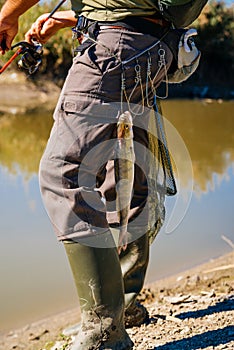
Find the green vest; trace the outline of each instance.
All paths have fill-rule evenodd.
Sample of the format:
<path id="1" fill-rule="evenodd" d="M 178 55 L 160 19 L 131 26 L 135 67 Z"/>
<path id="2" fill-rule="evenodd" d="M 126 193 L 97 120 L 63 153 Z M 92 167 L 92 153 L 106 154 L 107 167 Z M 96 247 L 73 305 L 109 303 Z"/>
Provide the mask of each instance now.
<path id="1" fill-rule="evenodd" d="M 191 24 L 199 15 L 202 9 L 209 0 L 138 0 L 134 1 L 130 0 L 100 0 L 96 1 L 90 0 L 71 0 L 73 10 L 75 11 L 77 15 L 82 15 L 90 19 L 100 21 L 117 21 L 123 19 L 128 16 L 143 16 L 145 17 L 154 15 L 155 13 L 160 12 L 163 17 L 175 25 L 175 27 L 185 27 Z"/>
<path id="2" fill-rule="evenodd" d="M 100 21 L 115 21 L 123 19 L 128 16 L 149 16 L 154 15 L 157 11 L 157 0 L 138 0 L 134 1 L 128 0 L 100 0 L 96 1 L 90 0 L 71 0 L 72 5 L 72 9 L 75 11 L 77 15 L 82 15 L 90 19 Z"/>

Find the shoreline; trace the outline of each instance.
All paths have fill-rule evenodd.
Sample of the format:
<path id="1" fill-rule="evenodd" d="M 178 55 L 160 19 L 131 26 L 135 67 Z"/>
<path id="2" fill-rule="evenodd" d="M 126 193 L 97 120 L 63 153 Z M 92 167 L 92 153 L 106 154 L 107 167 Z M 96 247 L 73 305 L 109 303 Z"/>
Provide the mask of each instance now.
<path id="1" fill-rule="evenodd" d="M 211 284 L 216 281 L 216 279 L 222 279 L 227 275 L 227 271 L 229 271 L 229 275 L 234 269 L 234 251 L 209 260 L 203 263 L 175 274 L 155 281 L 145 285 L 140 297 L 140 301 L 148 308 L 153 302 L 151 301 L 160 300 L 162 292 L 166 290 L 176 293 L 183 290 L 195 294 L 201 292 L 201 285 L 200 281 L 206 283 L 207 279 L 211 280 Z M 71 309 L 42 319 L 17 329 L 9 330 L 0 335 L 0 350 L 22 349 L 29 350 L 51 349 L 45 345 L 51 344 L 57 340 L 62 339 L 61 334 L 63 329 L 79 322 L 79 308 L 77 305 L 77 308 Z M 231 294 L 234 290 L 234 289 L 229 288 Z M 217 287 L 214 283 L 213 290 Z M 203 281 L 203 276 L 207 277 Z M 227 292 L 222 293 L 227 295 Z"/>
<path id="2" fill-rule="evenodd" d="M 53 81 L 45 81 L 42 76 L 36 80 L 32 80 L 32 78 L 28 78 L 23 72 L 10 70 L 4 73 L 4 80 L 1 80 L 0 85 L 1 90 L 0 103 L 0 114 L 12 114 L 12 115 L 29 113 L 40 110 L 47 111 L 52 113 L 57 103 L 61 90 Z M 197 91 L 195 94 L 191 92 L 192 87 L 187 82 L 184 89 L 179 83 L 178 86 L 171 86 L 177 84 L 171 84 L 170 89 L 171 92 L 166 101 L 175 100 L 201 100 L 209 103 L 212 101 L 217 101 L 220 103 L 224 101 L 228 101 L 233 102 L 234 98 L 234 92 L 230 90 L 230 93 L 227 97 L 227 93 L 221 94 L 212 93 L 210 94 L 206 94 L 202 93 L 204 87 L 196 87 Z"/>

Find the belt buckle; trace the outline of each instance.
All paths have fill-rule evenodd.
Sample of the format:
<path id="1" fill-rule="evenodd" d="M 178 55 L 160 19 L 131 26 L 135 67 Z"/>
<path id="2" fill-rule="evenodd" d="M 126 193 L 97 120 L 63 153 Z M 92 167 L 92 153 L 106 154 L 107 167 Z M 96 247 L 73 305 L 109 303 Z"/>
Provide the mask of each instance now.
<path id="1" fill-rule="evenodd" d="M 78 31 L 80 30 L 84 30 L 88 25 L 88 19 L 85 17 L 81 15 L 82 16 L 78 16 L 78 19 L 76 27 Z"/>
<path id="2" fill-rule="evenodd" d="M 73 36 L 73 38 L 76 38 L 79 42 L 79 44 L 83 43 L 84 35 L 86 32 L 85 30 L 88 26 L 88 22 L 89 20 L 85 17 L 81 15 L 82 16 L 78 16 L 78 18 L 76 26 L 72 28 Z"/>

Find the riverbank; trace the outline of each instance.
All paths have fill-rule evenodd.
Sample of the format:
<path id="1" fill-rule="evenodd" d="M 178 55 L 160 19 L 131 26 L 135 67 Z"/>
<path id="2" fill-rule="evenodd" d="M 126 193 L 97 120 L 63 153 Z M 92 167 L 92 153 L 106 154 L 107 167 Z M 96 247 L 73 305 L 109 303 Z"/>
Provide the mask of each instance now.
<path id="1" fill-rule="evenodd" d="M 39 76 L 35 77 L 27 76 L 21 71 L 16 71 L 10 70 L 5 72 L 0 81 L 0 88 L 1 92 L 0 97 L 0 114 L 23 114 L 41 111 L 53 111 L 58 99 L 61 89 L 54 83 L 50 80 L 43 79 L 43 76 Z M 194 84 L 188 81 L 178 84 L 171 84 L 169 87 L 169 92 L 168 99 L 187 99 L 222 100 L 233 100 L 234 96 L 234 90 L 227 87 L 221 87 L 205 85 L 198 85 Z M 158 96 L 164 96 L 165 92 L 165 86 L 163 86 L 158 89 Z"/>
<path id="2" fill-rule="evenodd" d="M 49 111 L 53 110 L 55 106 L 61 90 L 57 85 L 50 81 L 40 78 L 34 80 L 29 76 L 28 78 L 23 72 L 10 71 L 4 72 L 4 76 L 1 78 L 0 85 L 1 94 L 0 95 L 0 114 L 23 114 L 32 112 L 43 111 Z"/>
<path id="3" fill-rule="evenodd" d="M 146 306 L 150 315 L 150 322 L 128 330 L 135 345 L 134 350 L 147 350 L 151 349 L 164 350 L 219 349 L 234 349 L 234 328 L 233 324 L 234 314 L 234 251 L 218 258 L 174 276 L 157 281 L 145 287 L 140 297 L 141 302 Z M 72 337 L 62 335 L 65 328 L 79 321 L 79 312 L 77 308 L 34 323 L 17 330 L 13 330 L 2 336 L 0 340 L 0 350 L 20 349 L 25 350 L 69 350 L 69 344 L 73 341 Z"/>

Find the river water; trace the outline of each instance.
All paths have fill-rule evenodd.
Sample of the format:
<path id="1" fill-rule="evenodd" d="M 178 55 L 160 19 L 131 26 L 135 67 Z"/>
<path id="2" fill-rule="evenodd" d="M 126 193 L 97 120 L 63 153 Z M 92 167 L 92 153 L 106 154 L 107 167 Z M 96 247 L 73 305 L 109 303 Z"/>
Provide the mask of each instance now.
<path id="1" fill-rule="evenodd" d="M 52 118 L 48 115 L 33 114 L 24 116 L 4 115 L 0 117 L 0 207 L 1 211 L 0 230 L 1 243 L 0 252 L 0 331 L 8 330 L 76 306 L 78 302 L 69 266 L 62 245 L 57 242 L 41 200 L 37 175 L 38 165 L 52 125 Z M 169 129 L 177 130 L 178 134 L 168 131 L 168 142 L 172 151 L 177 154 L 176 162 L 179 190 L 175 197 L 167 197 L 166 201 L 167 219 L 163 228 L 151 247 L 151 257 L 146 282 L 151 282 L 163 277 L 179 272 L 230 251 L 231 248 L 226 239 L 234 240 L 233 210 L 234 202 L 234 102 L 210 101 L 177 101 L 171 100 L 163 103 L 163 114 L 168 120 Z M 180 155 L 180 145 L 182 145 L 182 150 Z"/>

